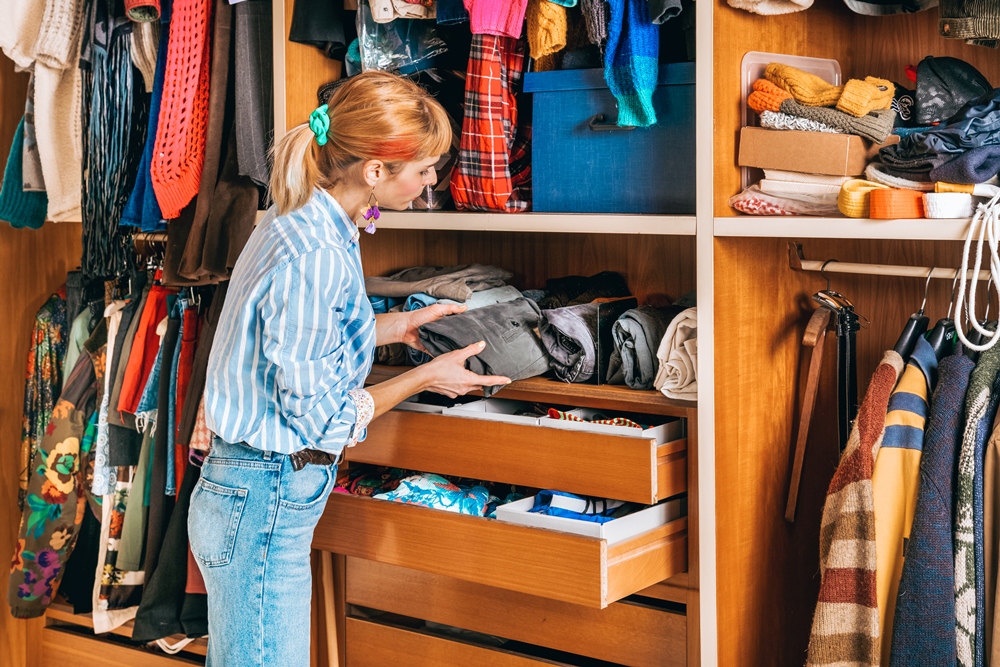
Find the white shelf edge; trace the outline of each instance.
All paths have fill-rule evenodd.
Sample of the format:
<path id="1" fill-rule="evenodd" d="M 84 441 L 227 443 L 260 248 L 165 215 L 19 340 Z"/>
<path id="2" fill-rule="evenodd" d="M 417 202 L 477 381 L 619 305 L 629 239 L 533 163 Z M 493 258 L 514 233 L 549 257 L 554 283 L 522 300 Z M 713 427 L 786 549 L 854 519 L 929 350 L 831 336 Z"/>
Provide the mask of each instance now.
<path id="1" fill-rule="evenodd" d="M 514 214 L 475 212 L 471 213 L 459 212 L 413 211 L 391 212 L 385 211 L 377 223 L 379 228 L 454 231 L 485 231 L 630 234 L 681 235 L 694 236 L 697 228 L 696 216 L 643 215 L 621 214 L 583 214 L 527 213 Z"/>
<path id="2" fill-rule="evenodd" d="M 970 219 L 906 219 L 884 220 L 837 217 L 789 216 L 744 216 L 716 217 L 714 221 L 714 237 L 782 237 L 830 239 L 941 240 L 964 240 L 970 224 Z"/>

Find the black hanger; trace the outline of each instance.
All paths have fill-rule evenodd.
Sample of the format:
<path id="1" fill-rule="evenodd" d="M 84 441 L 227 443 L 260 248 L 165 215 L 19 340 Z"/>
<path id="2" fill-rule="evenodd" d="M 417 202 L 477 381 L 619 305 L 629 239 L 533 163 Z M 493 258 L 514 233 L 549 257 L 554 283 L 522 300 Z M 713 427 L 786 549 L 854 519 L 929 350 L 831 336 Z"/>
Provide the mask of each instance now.
<path id="1" fill-rule="evenodd" d="M 982 345 L 987 338 L 976 327 L 972 326 L 967 329 L 966 339 L 973 345 Z M 990 304 L 989 291 L 992 284 L 993 278 L 991 273 L 986 289 L 987 299 L 986 311 L 983 319 L 979 321 L 980 326 L 986 328 L 989 322 L 989 314 Z M 966 346 L 964 350 L 965 356 L 973 361 L 978 361 L 980 353 L 970 347 Z M 967 323 L 969 320 L 969 315 L 967 312 Z"/>
<path id="2" fill-rule="evenodd" d="M 931 267 L 926 279 L 923 300 L 919 310 L 911 315 L 894 347 L 895 351 L 903 358 L 904 363 L 908 360 L 916 344 L 917 339 L 927 331 L 930 319 L 924 315 L 931 276 L 936 267 Z"/>
<path id="3" fill-rule="evenodd" d="M 955 297 L 955 287 L 959 274 L 956 270 L 955 278 L 953 280 L 951 299 L 947 313 L 945 318 L 939 319 L 935 326 L 927 336 L 927 340 L 934 351 L 936 356 L 939 361 L 953 352 L 956 335 L 955 330 L 955 322 L 951 318 Z"/>

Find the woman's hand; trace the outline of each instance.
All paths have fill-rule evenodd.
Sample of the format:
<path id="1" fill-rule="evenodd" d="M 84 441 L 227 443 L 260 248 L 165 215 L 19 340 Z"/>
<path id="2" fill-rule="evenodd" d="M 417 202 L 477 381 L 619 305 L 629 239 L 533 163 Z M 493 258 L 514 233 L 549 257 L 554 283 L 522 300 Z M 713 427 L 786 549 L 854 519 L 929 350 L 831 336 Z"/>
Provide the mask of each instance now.
<path id="1" fill-rule="evenodd" d="M 481 376 L 465 368 L 466 360 L 482 351 L 486 347 L 483 341 L 439 356 L 417 368 L 425 374 L 425 389 L 452 398 L 480 389 L 485 386 L 505 385 L 511 382 L 509 378 L 501 376 Z"/>
<path id="2" fill-rule="evenodd" d="M 427 307 L 403 313 L 391 313 L 376 315 L 376 345 L 381 346 L 396 343 L 402 343 L 422 352 L 427 352 L 419 338 L 419 327 L 451 314 L 464 313 L 467 307 L 463 304 L 447 304 L 435 303 Z"/>

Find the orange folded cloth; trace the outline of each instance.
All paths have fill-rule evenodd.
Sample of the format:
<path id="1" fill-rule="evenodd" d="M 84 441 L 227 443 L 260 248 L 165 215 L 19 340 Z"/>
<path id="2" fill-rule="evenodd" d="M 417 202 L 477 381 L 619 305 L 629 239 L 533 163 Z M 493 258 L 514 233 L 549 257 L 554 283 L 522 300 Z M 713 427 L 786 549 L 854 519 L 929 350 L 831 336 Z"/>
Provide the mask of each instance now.
<path id="1" fill-rule="evenodd" d="M 870 218 L 875 219 L 893 219 L 924 218 L 925 216 L 922 192 L 904 189 L 877 189 L 870 192 Z"/>
<path id="2" fill-rule="evenodd" d="M 782 102 L 789 99 L 793 99 L 792 95 L 778 86 L 765 79 L 760 79 L 753 83 L 753 91 L 748 97 L 747 102 L 749 107 L 759 114 L 768 111 L 780 112 Z"/>

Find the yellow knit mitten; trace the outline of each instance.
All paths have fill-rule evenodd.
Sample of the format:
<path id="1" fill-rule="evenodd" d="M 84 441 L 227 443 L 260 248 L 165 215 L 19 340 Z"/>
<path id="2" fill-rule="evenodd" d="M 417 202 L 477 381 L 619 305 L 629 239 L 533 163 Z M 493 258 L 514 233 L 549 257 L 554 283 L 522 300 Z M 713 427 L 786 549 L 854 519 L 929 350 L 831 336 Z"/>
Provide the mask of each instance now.
<path id="1" fill-rule="evenodd" d="M 748 106 L 758 114 L 768 111 L 780 112 L 782 102 L 788 99 L 793 99 L 791 94 L 765 79 L 760 79 L 753 83 L 753 92 L 749 95 L 747 100 Z"/>
<path id="2" fill-rule="evenodd" d="M 841 97 L 843 87 L 831 85 L 818 76 L 781 63 L 771 63 L 766 67 L 764 75 L 766 79 L 792 94 L 797 101 L 807 106 L 832 107 L 836 105 Z"/>
<path id="3" fill-rule="evenodd" d="M 894 94 L 894 84 L 889 81 L 868 76 L 864 81 L 851 79 L 844 85 L 842 95 L 835 108 L 839 110 L 857 117 L 862 117 L 875 110 L 890 109 Z"/>
<path id="4" fill-rule="evenodd" d="M 527 17 L 527 34 L 531 57 L 537 61 L 552 54 L 556 53 L 566 47 L 567 41 L 567 14 L 566 7 L 547 0 L 531 0 L 526 11 Z"/>

